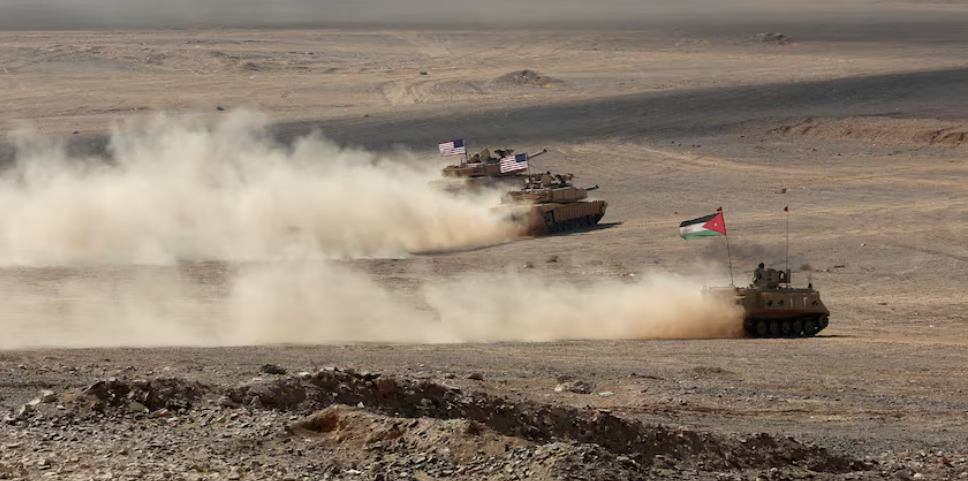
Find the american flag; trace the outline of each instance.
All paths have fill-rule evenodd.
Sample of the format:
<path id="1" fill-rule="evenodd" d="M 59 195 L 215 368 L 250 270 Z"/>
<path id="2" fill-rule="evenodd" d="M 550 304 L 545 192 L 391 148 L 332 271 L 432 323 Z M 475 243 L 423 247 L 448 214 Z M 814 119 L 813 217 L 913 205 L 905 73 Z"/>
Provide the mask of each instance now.
<path id="1" fill-rule="evenodd" d="M 515 154 L 517 155 L 505 157 L 500 160 L 500 172 L 504 173 L 528 169 L 528 165 L 527 154 Z"/>
<path id="2" fill-rule="evenodd" d="M 448 156 L 466 154 L 466 149 L 461 138 L 457 140 L 451 141 L 439 144 L 439 148 L 441 156 Z"/>

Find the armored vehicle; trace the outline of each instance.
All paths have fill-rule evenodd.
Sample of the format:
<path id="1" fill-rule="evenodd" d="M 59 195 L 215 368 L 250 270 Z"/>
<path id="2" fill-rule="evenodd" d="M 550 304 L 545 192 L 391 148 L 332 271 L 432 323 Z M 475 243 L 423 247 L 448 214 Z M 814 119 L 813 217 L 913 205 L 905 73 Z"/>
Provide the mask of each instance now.
<path id="1" fill-rule="evenodd" d="M 509 187 L 520 185 L 521 178 L 525 175 L 524 171 L 501 172 L 500 159 L 506 157 L 514 155 L 514 149 L 494 149 L 496 156 L 492 155 L 490 149 L 485 149 L 473 155 L 469 160 L 457 165 L 449 165 L 443 168 L 441 172 L 443 179 L 432 183 L 446 190 L 453 191 L 465 188 L 498 187 L 502 186 Z M 529 161 L 547 152 L 547 148 L 528 156 Z"/>
<path id="2" fill-rule="evenodd" d="M 548 173 L 525 175 L 523 188 L 507 192 L 502 196 L 500 209 L 506 210 L 511 221 L 521 226 L 525 235 L 543 235 L 596 225 L 604 215 L 608 204 L 601 200 L 587 200 L 588 192 L 600 188 L 596 185 L 588 188 L 578 188 L 571 184 L 572 174 L 553 174 Z"/>
<path id="3" fill-rule="evenodd" d="M 735 304 L 744 311 L 743 328 L 749 336 L 758 338 L 801 337 L 811 337 L 827 327 L 830 313 L 822 301 L 819 292 L 814 289 L 811 282 L 806 288 L 790 287 L 791 271 L 769 268 L 762 270 L 762 276 L 754 276 L 753 282 L 747 287 L 707 288 L 710 295 L 732 297 Z"/>

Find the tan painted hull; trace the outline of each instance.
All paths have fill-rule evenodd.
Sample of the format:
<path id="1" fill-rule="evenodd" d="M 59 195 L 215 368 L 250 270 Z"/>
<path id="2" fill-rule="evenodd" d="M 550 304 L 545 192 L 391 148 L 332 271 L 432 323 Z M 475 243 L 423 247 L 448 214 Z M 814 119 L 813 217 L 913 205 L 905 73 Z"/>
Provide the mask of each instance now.
<path id="1" fill-rule="evenodd" d="M 608 205 L 606 201 L 598 200 L 594 201 L 586 201 L 563 204 L 556 203 L 540 204 L 516 204 L 503 205 L 497 208 L 507 211 L 508 217 L 521 228 L 521 235 L 538 236 L 578 229 L 597 225 L 604 215 Z"/>

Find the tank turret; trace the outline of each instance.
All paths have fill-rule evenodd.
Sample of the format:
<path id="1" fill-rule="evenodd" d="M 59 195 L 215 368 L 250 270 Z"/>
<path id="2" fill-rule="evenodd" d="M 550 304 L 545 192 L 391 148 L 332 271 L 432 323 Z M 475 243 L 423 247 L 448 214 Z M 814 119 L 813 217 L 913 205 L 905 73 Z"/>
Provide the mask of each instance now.
<path id="1" fill-rule="evenodd" d="M 571 182 L 574 174 L 553 174 L 549 171 L 543 174 L 535 174 L 523 175 L 523 188 L 506 192 L 502 197 L 502 207 L 511 211 L 510 218 L 522 226 L 529 235 L 539 235 L 596 225 L 604 215 L 607 207 L 607 202 L 600 200 L 587 201 L 589 191 L 596 190 L 599 186 L 584 188 L 575 187 Z"/>
<path id="2" fill-rule="evenodd" d="M 747 287 L 707 288 L 709 294 L 728 298 L 743 311 L 743 330 L 751 337 L 763 338 L 778 337 L 812 337 L 828 326 L 830 312 L 822 301 L 819 293 L 810 282 L 806 288 L 791 286 L 791 270 L 779 270 L 761 267 L 755 271 L 752 281 Z"/>
<path id="3" fill-rule="evenodd" d="M 450 191 L 458 191 L 468 188 L 478 188 L 503 186 L 508 188 L 519 185 L 521 177 L 525 175 L 523 171 L 501 172 L 500 159 L 514 154 L 515 149 L 493 149 L 494 155 L 490 149 L 485 149 L 474 154 L 465 162 L 444 167 L 441 172 L 443 179 L 432 183 Z M 547 149 L 543 149 L 539 152 L 527 155 L 529 161 L 547 152 Z"/>
<path id="4" fill-rule="evenodd" d="M 523 189 L 506 192 L 502 198 L 502 202 L 507 204 L 514 203 L 521 203 L 542 204 L 551 203 L 568 204 L 582 201 L 588 197 L 588 191 L 598 189 L 598 185 L 588 188 L 578 188 L 571 184 L 574 174 L 552 174 L 548 172 L 544 174 L 533 174 L 524 176 L 524 185 Z"/>
<path id="5" fill-rule="evenodd" d="M 515 149 L 493 149 L 497 156 L 492 155 L 490 149 L 484 149 L 470 157 L 467 161 L 456 165 L 449 165 L 443 168 L 441 172 L 444 177 L 466 177 L 470 178 L 477 177 L 521 177 L 522 171 L 501 172 L 500 165 L 500 159 L 512 155 Z M 547 152 L 547 148 L 541 151 L 528 156 L 529 161 Z"/>

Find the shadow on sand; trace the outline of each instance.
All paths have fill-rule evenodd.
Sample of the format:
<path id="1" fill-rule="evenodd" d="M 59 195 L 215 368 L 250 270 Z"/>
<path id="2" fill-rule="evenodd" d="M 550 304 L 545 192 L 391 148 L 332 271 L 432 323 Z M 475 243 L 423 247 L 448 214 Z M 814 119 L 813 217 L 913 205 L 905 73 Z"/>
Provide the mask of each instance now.
<path id="1" fill-rule="evenodd" d="M 392 152 L 399 148 L 421 151 L 432 149 L 442 137 L 459 136 L 480 143 L 578 143 L 609 139 L 638 139 L 662 136 L 727 134 L 753 122 L 770 122 L 806 116 L 838 118 L 861 115 L 907 116 L 913 118 L 943 115 L 950 120 L 968 120 L 968 67 L 891 74 L 845 77 L 828 80 L 777 83 L 629 94 L 590 100 L 573 101 L 500 110 L 500 121 L 481 122 L 484 104 L 469 112 L 447 112 L 404 117 L 391 113 L 370 115 L 365 119 L 350 117 L 325 120 L 278 123 L 271 127 L 271 134 L 281 143 L 287 144 L 297 137 L 317 131 L 344 147 L 359 147 L 378 152 Z M 107 154 L 108 138 L 104 135 L 74 135 L 67 139 L 67 151 L 74 156 L 103 156 Z M 10 144 L 0 144 L 0 163 L 8 163 L 14 158 L 15 150 Z"/>

